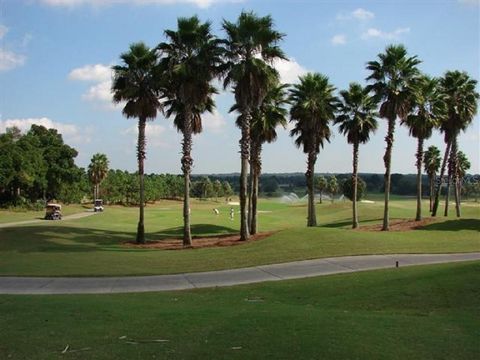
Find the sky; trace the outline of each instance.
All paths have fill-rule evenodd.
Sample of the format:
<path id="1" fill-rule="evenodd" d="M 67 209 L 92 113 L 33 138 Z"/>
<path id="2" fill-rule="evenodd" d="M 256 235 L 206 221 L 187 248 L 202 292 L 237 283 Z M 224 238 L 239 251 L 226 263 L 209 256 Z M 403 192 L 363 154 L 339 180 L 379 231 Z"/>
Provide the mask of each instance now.
<path id="1" fill-rule="evenodd" d="M 293 83 L 306 72 L 318 72 L 328 76 L 332 84 L 340 91 L 354 81 L 364 84 L 368 73 L 364 65 L 375 58 L 390 44 L 405 44 L 410 55 L 417 55 L 422 61 L 420 69 L 429 75 L 441 77 L 448 69 L 465 71 L 480 81 L 480 0 L 385 0 L 381 1 L 271 0 L 0 0 L 0 133 L 8 127 L 16 126 L 25 131 L 34 123 L 58 129 L 67 143 L 78 150 L 77 165 L 86 167 L 94 153 L 106 153 L 112 168 L 135 171 L 137 165 L 135 152 L 137 120 L 123 118 L 120 106 L 112 104 L 110 90 L 112 65 L 120 63 L 119 56 L 134 42 L 142 41 L 152 47 L 165 40 L 164 29 L 176 29 L 177 18 L 198 15 L 203 21 L 210 20 L 215 35 L 224 36 L 221 27 L 222 20 L 235 21 L 242 10 L 253 11 L 260 16 L 271 15 L 277 30 L 286 35 L 280 45 L 290 59 L 275 64 L 284 82 Z M 240 172 L 239 144 L 240 130 L 234 126 L 235 114 L 227 113 L 234 100 L 229 89 L 216 96 L 216 112 L 203 116 L 204 132 L 194 137 L 194 174 L 203 174 Z M 181 137 L 172 126 L 172 121 L 161 116 L 147 125 L 147 150 L 146 171 L 150 173 L 180 173 Z M 279 129 L 277 143 L 264 145 L 263 172 L 305 172 L 306 156 L 295 145 L 287 130 Z M 321 173 L 351 173 L 352 148 L 335 128 L 332 139 L 319 154 L 315 171 Z M 397 126 L 392 163 L 392 173 L 415 173 L 416 139 L 410 137 L 404 126 Z M 379 119 L 379 128 L 369 143 L 360 147 L 360 172 L 384 173 L 382 157 L 385 149 L 386 119 Z M 471 173 L 479 173 L 480 122 L 478 114 L 473 123 L 459 139 L 459 148 L 466 153 L 472 164 Z M 435 145 L 444 151 L 443 137 L 437 132 L 426 142 L 426 146 Z"/>

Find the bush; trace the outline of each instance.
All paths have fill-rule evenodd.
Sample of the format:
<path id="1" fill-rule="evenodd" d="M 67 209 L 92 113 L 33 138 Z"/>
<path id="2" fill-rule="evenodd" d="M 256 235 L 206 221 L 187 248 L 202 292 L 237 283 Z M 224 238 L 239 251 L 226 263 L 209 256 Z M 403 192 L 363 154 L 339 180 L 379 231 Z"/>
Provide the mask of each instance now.
<path id="1" fill-rule="evenodd" d="M 342 187 L 343 195 L 349 199 L 349 200 L 353 201 L 353 177 L 349 177 L 342 182 Z M 366 187 L 366 183 L 365 182 L 362 178 L 358 177 L 357 178 L 357 201 L 361 200 L 365 194 Z"/>

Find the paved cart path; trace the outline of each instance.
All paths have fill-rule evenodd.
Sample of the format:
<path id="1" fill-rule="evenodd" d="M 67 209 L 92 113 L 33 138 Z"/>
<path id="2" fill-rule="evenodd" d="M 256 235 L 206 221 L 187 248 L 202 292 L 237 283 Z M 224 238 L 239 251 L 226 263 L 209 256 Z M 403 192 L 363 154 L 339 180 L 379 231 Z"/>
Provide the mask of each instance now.
<path id="1" fill-rule="evenodd" d="M 475 253 L 445 254 L 412 254 L 350 256 L 318 259 L 219 271 L 192 273 L 169 275 L 121 277 L 70 277 L 66 278 L 44 277 L 0 277 L 0 294 L 79 294 L 144 292 L 179 290 L 255 283 L 267 281 L 274 281 L 353 272 L 377 269 L 395 268 L 397 262 L 400 267 L 418 265 L 466 261 L 480 260 L 480 252 Z"/>
<path id="2" fill-rule="evenodd" d="M 54 224 L 58 222 L 59 221 L 57 220 L 48 220 L 40 219 L 36 218 L 38 219 L 6 223 L 0 223 L 0 228 L 12 227 L 16 226 L 27 225 L 37 223 L 45 223 Z M 68 215 L 63 216 L 61 221 L 60 219 L 59 223 L 60 222 L 67 220 L 77 219 L 90 216 L 98 214 L 92 211 L 87 211 L 85 212 Z"/>

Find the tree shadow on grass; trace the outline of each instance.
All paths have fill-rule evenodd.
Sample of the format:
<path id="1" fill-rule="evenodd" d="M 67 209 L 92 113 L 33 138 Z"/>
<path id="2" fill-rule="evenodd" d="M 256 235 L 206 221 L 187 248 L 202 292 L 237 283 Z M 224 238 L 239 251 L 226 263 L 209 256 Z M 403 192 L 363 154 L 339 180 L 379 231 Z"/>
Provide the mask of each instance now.
<path id="1" fill-rule="evenodd" d="M 480 232 L 480 219 L 459 219 L 457 220 L 450 220 L 442 222 L 429 224 L 422 227 L 417 228 L 418 230 L 443 231 L 450 231 L 471 230 Z"/>
<path id="2" fill-rule="evenodd" d="M 128 252 L 151 251 L 147 249 L 138 249 L 123 247 L 122 244 L 128 242 L 135 241 L 136 231 L 119 231 L 94 228 L 65 226 L 60 226 L 37 225 L 25 226 L 19 226 L 4 228 L 0 228 L 0 252 L 37 253 L 43 252 L 48 253 L 97 252 L 101 251 L 114 252 Z M 193 236 L 205 236 L 235 234 L 236 232 L 233 228 L 208 224 L 195 224 L 191 226 Z M 146 241 L 156 241 L 169 238 L 181 238 L 183 234 L 183 227 L 175 227 L 156 232 L 146 233 Z"/>
<path id="3" fill-rule="evenodd" d="M 349 226 L 350 228 L 352 225 L 352 221 L 350 218 L 349 220 L 343 221 L 337 221 L 321 225 L 318 227 L 333 228 L 341 228 Z M 360 221 L 360 226 L 363 225 L 371 224 L 373 222 L 382 220 L 382 218 L 377 218 L 379 219 L 372 219 L 364 220 Z"/>

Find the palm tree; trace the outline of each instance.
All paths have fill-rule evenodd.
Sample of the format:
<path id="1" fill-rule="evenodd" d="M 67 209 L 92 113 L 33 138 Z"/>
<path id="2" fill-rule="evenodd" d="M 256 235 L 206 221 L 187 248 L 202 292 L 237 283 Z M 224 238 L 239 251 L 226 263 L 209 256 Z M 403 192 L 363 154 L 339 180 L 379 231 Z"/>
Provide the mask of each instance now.
<path id="1" fill-rule="evenodd" d="M 409 128 L 409 134 L 417 139 L 416 165 L 417 167 L 417 208 L 415 221 L 420 221 L 422 217 L 421 205 L 422 193 L 422 181 L 423 145 L 425 140 L 431 137 L 433 128 L 438 127 L 443 116 L 445 116 L 445 105 L 438 91 L 438 80 L 424 75 L 418 81 L 413 87 L 413 96 L 411 113 L 401 122 Z"/>
<path id="2" fill-rule="evenodd" d="M 139 243 L 145 243 L 144 218 L 144 163 L 146 152 L 146 145 L 145 130 L 147 121 L 156 118 L 158 111 L 162 109 L 161 103 L 159 100 L 159 93 L 158 80 L 155 69 L 158 63 L 157 55 L 143 43 L 135 43 L 130 46 L 129 51 L 121 54 L 122 65 L 112 66 L 113 74 L 112 90 L 114 103 L 126 102 L 122 112 L 127 118 L 138 118 L 138 133 L 137 152 L 138 168 L 140 187 L 140 210 L 136 241 Z"/>
<path id="3" fill-rule="evenodd" d="M 287 111 L 284 107 L 288 102 L 285 91 L 288 85 L 277 85 L 270 89 L 260 107 L 254 114 L 252 118 L 250 134 L 251 134 L 251 146 L 250 169 L 252 181 L 251 186 L 251 217 L 249 225 L 250 232 L 252 235 L 257 233 L 257 208 L 259 180 L 262 164 L 261 159 L 262 145 L 265 143 L 273 143 L 277 138 L 276 128 L 279 126 L 287 127 Z"/>
<path id="4" fill-rule="evenodd" d="M 335 195 L 338 193 L 339 189 L 339 184 L 337 179 L 335 175 L 332 175 L 328 181 L 328 185 L 327 185 L 329 193 L 331 194 L 331 202 L 333 205 Z"/>
<path id="5" fill-rule="evenodd" d="M 109 167 L 109 162 L 105 154 L 96 153 L 94 154 L 88 167 L 88 175 L 91 182 L 94 186 L 94 200 L 99 198 L 100 191 L 99 187 L 101 183 L 106 177 L 108 173 Z"/>
<path id="6" fill-rule="evenodd" d="M 315 186 L 316 188 L 319 192 L 319 203 L 322 204 L 322 200 L 323 190 L 324 192 L 327 188 L 327 181 L 325 177 L 324 176 L 320 176 L 315 179 Z"/>
<path id="7" fill-rule="evenodd" d="M 458 195 L 459 203 L 462 191 L 462 187 L 463 181 L 467 171 L 469 170 L 471 166 L 470 162 L 466 156 L 462 151 L 458 151 L 456 159 L 457 159 L 456 170 L 456 176 L 458 180 L 456 184 L 456 189 L 455 189 Z"/>
<path id="8" fill-rule="evenodd" d="M 388 119 L 388 127 L 387 134 L 385 138 L 386 144 L 386 150 L 383 158 L 385 167 L 385 173 L 384 177 L 385 185 L 385 199 L 384 214 L 382 230 L 389 231 L 389 198 L 390 188 L 391 158 L 394 139 L 394 135 L 396 118 L 405 119 L 408 113 L 411 94 L 411 87 L 410 85 L 419 73 L 417 66 L 420 62 L 416 56 L 408 57 L 407 51 L 403 45 L 391 45 L 386 48 L 385 53 L 378 54 L 378 61 L 371 61 L 367 63 L 367 69 L 372 73 L 366 78 L 373 83 L 366 88 L 373 90 L 378 99 L 381 103 L 379 111 L 380 117 Z"/>
<path id="9" fill-rule="evenodd" d="M 241 240 L 248 240 L 249 232 L 247 220 L 247 175 L 250 152 L 250 123 L 253 112 L 258 109 L 267 93 L 270 84 L 277 76 L 277 72 L 271 65 L 276 59 L 285 59 L 285 55 L 277 45 L 282 39 L 284 35 L 277 31 L 273 30 L 273 19 L 269 16 L 259 17 L 252 12 L 242 12 L 235 23 L 223 20 L 223 28 L 227 35 L 225 42 L 226 75 L 224 81 L 224 89 L 233 84 L 236 104 L 242 116 L 240 148 L 241 158 L 240 193 L 241 222 L 240 233 Z"/>
<path id="10" fill-rule="evenodd" d="M 308 193 L 308 215 L 307 226 L 316 226 L 316 219 L 314 199 L 314 169 L 318 154 L 321 146 L 323 148 L 325 140 L 329 142 L 331 133 L 329 126 L 329 122 L 335 120 L 335 112 L 337 107 L 338 99 L 334 94 L 335 88 L 329 82 L 328 77 L 317 73 L 308 73 L 300 78 L 300 83 L 294 85 L 290 92 L 290 101 L 292 105 L 290 112 L 290 121 L 294 123 L 294 127 L 289 134 L 293 137 L 296 135 L 295 144 L 298 148 L 303 147 L 303 151 L 307 156 L 307 170 L 305 174 L 306 178 Z"/>
<path id="11" fill-rule="evenodd" d="M 471 123 L 477 112 L 478 104 L 479 94 L 476 90 L 477 81 L 471 78 L 466 72 L 454 71 L 447 71 L 444 76 L 440 79 L 440 87 L 443 94 L 446 105 L 446 116 L 439 129 L 444 133 L 444 140 L 446 144 L 445 156 L 444 157 L 440 174 L 440 180 L 437 185 L 434 204 L 431 216 L 435 216 L 438 209 L 440 192 L 447 161 L 451 164 L 449 166 L 452 170 L 450 172 L 454 179 L 455 184 L 458 184 L 458 176 L 452 171 L 455 167 L 458 150 L 458 142 L 457 138 L 461 131 L 465 131 Z M 455 190 L 457 216 L 460 216 L 460 206 L 458 193 Z M 445 216 L 448 216 L 448 198 L 450 179 L 449 177 L 447 188 L 447 197 L 445 207 Z"/>
<path id="12" fill-rule="evenodd" d="M 431 213 L 433 206 L 434 184 L 436 180 L 436 175 L 440 169 L 441 161 L 440 151 L 437 147 L 432 145 L 427 150 L 424 154 L 424 160 L 423 158 L 424 165 L 424 169 L 428 176 L 429 180 L 429 209 Z"/>
<path id="13" fill-rule="evenodd" d="M 187 18 L 179 18 L 177 22 L 178 31 L 166 30 L 165 34 L 169 42 L 159 44 L 157 48 L 162 56 L 160 69 L 164 77 L 167 101 L 164 105 L 168 108 L 167 117 L 175 115 L 174 125 L 183 135 L 181 164 L 184 177 L 184 202 L 183 207 L 184 229 L 183 243 L 184 247 L 191 246 L 192 242 L 190 223 L 190 175 L 193 163 L 191 155 L 192 145 L 192 135 L 201 132 L 202 128 L 201 119 L 201 114 L 207 111 L 213 111 L 214 103 L 212 97 L 217 91 L 210 83 L 221 73 L 221 61 L 222 51 L 219 40 L 212 35 L 209 22 L 201 23 L 197 16 Z"/>
<path id="14" fill-rule="evenodd" d="M 377 114 L 377 103 L 374 97 L 369 95 L 369 91 L 357 83 L 351 83 L 348 91 L 344 90 L 340 92 L 341 100 L 338 111 L 339 114 L 335 120 L 335 124 L 340 124 L 339 129 L 341 133 L 347 137 L 347 142 L 353 145 L 353 166 L 352 181 L 353 189 L 352 206 L 353 210 L 352 227 L 358 228 L 357 198 L 358 162 L 359 144 L 364 144 L 368 142 L 370 138 L 370 134 L 376 130 L 378 126 L 376 118 Z"/>

